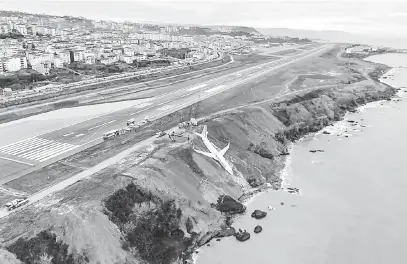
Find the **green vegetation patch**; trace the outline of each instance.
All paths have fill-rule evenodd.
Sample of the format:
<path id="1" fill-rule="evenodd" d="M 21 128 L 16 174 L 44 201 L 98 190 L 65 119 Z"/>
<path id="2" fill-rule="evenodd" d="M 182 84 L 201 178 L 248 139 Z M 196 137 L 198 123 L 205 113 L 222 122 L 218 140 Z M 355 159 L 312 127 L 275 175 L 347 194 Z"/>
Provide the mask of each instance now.
<path id="1" fill-rule="evenodd" d="M 58 264 L 78 264 L 89 263 L 88 257 L 84 254 L 74 255 L 68 253 L 68 245 L 58 240 L 55 234 L 53 234 L 49 231 L 42 231 L 34 237 L 30 239 L 20 238 L 10 246 L 6 247 L 7 250 L 15 254 L 18 259 L 27 264 L 47 263 Z"/>
<path id="2" fill-rule="evenodd" d="M 131 183 L 123 189 L 117 191 L 106 199 L 105 206 L 108 211 L 105 212 L 114 223 L 121 229 L 124 234 L 123 248 L 132 252 L 133 248 L 137 250 L 137 256 L 149 263 L 156 264 L 170 264 L 181 256 L 182 252 L 189 247 L 192 243 L 193 238 L 188 238 L 184 236 L 184 232 L 180 229 L 181 224 L 182 210 L 175 204 L 174 200 L 163 201 L 158 197 L 134 184 L 135 183 Z M 143 205 L 148 203 L 149 209 L 141 215 L 136 214 L 134 209 Z M 149 205 L 154 204 L 154 206 Z"/>

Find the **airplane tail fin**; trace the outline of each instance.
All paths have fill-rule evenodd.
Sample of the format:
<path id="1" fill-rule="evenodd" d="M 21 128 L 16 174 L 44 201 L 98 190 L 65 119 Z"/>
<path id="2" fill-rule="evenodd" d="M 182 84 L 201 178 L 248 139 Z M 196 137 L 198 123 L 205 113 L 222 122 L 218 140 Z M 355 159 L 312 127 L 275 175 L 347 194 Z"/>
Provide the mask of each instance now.
<path id="1" fill-rule="evenodd" d="M 206 124 L 203 128 L 203 129 L 201 134 L 197 133 L 194 133 L 203 139 L 207 138 L 208 133 Z"/>
<path id="2" fill-rule="evenodd" d="M 207 127 L 205 124 L 202 131 L 202 136 L 205 138 L 207 138 L 208 133 L 207 128 Z"/>
<path id="3" fill-rule="evenodd" d="M 230 143 L 228 143 L 228 145 L 219 152 L 220 154 L 220 155 L 224 156 L 228 149 L 229 149 L 230 145 Z"/>

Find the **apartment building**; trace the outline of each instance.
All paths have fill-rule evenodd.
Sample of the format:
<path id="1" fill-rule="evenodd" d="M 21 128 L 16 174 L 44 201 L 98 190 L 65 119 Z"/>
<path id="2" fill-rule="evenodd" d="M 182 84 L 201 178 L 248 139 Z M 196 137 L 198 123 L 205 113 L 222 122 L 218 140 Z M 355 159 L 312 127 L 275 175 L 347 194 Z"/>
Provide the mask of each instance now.
<path id="1" fill-rule="evenodd" d="M 6 39 L 4 40 L 0 40 L 0 57 L 8 57 L 15 56 L 23 50 L 22 48 L 22 44 L 17 41 L 18 40 L 12 39 Z"/>
<path id="2" fill-rule="evenodd" d="M 121 56 L 120 60 L 128 64 L 134 63 L 132 62 L 135 60 L 135 56 L 131 56 L 123 55 L 125 56 Z"/>
<path id="3" fill-rule="evenodd" d="M 118 56 L 114 54 L 110 54 L 112 55 L 109 55 L 105 57 L 100 60 L 101 63 L 107 65 L 115 63 L 119 61 Z"/>
<path id="4" fill-rule="evenodd" d="M 27 59 L 24 57 L 10 57 L 6 58 L 1 58 L 0 61 L 1 66 L 0 68 L 0 72 L 11 72 L 18 71 L 21 69 L 27 68 Z"/>
<path id="5" fill-rule="evenodd" d="M 96 59 L 94 55 L 87 55 L 89 56 L 85 56 L 85 63 L 88 64 L 94 64 L 96 63 Z"/>
<path id="6" fill-rule="evenodd" d="M 47 61 L 35 60 L 31 62 L 31 65 L 32 69 L 44 75 L 48 75 L 52 65 L 51 66 L 51 61 Z"/>

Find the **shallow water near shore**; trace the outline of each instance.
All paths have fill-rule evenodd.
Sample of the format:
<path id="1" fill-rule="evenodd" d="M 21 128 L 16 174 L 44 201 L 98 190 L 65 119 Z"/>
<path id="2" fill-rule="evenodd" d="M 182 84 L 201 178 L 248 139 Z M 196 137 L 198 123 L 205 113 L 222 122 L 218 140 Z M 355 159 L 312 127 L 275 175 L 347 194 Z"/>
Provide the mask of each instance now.
<path id="1" fill-rule="evenodd" d="M 251 234 L 251 239 L 242 243 L 231 237 L 218 242 L 213 241 L 197 255 L 197 264 L 238 264 L 242 263 L 316 264 L 407 263 L 407 208 L 404 204 L 407 198 L 407 92 L 399 92 L 402 101 L 387 101 L 370 104 L 357 113 L 348 114 L 345 120 L 325 129 L 332 134 L 318 133 L 307 137 L 294 145 L 285 169 L 283 173 L 286 184 L 301 190 L 300 194 L 291 194 L 285 191 L 270 191 L 253 199 L 248 205 L 248 212 L 234 223 L 235 228 L 247 229 Z M 407 66 L 406 54 L 397 56 L 387 54 L 369 58 L 376 62 L 382 62 L 394 67 Z M 395 87 L 407 87 L 407 68 L 396 68 L 386 82 Z M 255 209 L 267 210 L 268 216 L 261 220 L 251 219 L 250 214 Z M 259 234 L 254 234 L 253 229 L 258 224 L 262 225 L 263 231 Z M 266 208 L 271 205 L 277 209 L 272 212 Z M 317 149 L 325 151 L 314 153 L 308 151 Z"/>

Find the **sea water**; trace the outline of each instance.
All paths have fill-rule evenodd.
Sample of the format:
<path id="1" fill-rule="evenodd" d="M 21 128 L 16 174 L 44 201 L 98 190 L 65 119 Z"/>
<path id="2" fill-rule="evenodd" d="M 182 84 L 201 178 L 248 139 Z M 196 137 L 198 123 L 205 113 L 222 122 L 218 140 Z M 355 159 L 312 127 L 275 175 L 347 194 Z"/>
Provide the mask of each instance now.
<path id="1" fill-rule="evenodd" d="M 399 95 L 401 100 L 385 101 L 373 103 L 361 108 L 358 113 L 348 114 L 344 120 L 327 129 L 331 134 L 316 133 L 293 145 L 287 165 L 283 172 L 285 185 L 301 189 L 300 194 L 291 194 L 286 191 L 270 191 L 255 198 L 248 206 L 248 212 L 237 220 L 234 226 L 251 232 L 251 239 L 245 242 L 238 242 L 234 237 L 226 238 L 219 242 L 213 241 L 198 253 L 196 264 L 245 264 L 249 263 L 264 264 L 273 263 L 286 264 L 358 264 L 407 263 L 407 92 L 400 91 Z M 368 59 L 396 67 L 384 81 L 395 87 L 407 87 L 407 55 L 385 54 Z M 267 218 L 259 220 L 252 219 L 249 214 L 255 209 L 260 209 L 268 212 Z M 257 224 L 263 227 L 262 233 L 256 234 L 252 231 Z M 325 152 L 310 153 L 317 148 Z M 267 209 L 270 205 L 276 209 L 271 211 Z"/>

